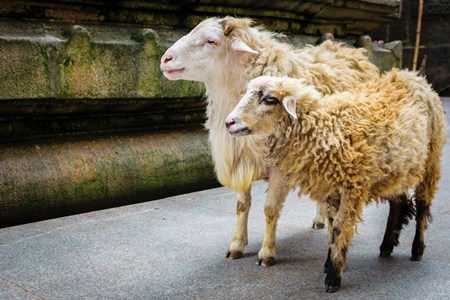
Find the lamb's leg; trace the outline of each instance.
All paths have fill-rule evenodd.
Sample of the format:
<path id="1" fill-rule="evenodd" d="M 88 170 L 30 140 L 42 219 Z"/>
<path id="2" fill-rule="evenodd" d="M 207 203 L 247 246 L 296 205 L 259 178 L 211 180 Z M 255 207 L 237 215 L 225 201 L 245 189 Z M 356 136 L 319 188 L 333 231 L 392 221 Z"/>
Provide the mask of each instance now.
<path id="1" fill-rule="evenodd" d="M 410 219 L 415 215 L 415 211 L 414 206 L 412 202 L 405 193 L 399 196 L 389 200 L 390 206 L 390 210 L 389 214 L 385 233 L 382 244 L 380 246 L 380 257 L 389 257 L 393 251 L 393 248 L 399 244 L 399 237 L 402 229 L 408 224 Z"/>
<path id="2" fill-rule="evenodd" d="M 416 199 L 416 229 L 415 236 L 413 241 L 412 250 L 411 255 L 412 253 L 411 261 L 420 261 L 423 255 L 425 247 L 424 238 L 424 233 L 427 227 L 427 221 L 430 217 L 431 220 L 430 206 L 431 205 L 420 199 Z"/>
<path id="3" fill-rule="evenodd" d="M 343 195 L 339 207 L 339 209 L 335 217 L 328 215 L 333 220 L 331 229 L 329 229 L 331 244 L 329 250 L 328 258 L 326 263 L 327 273 L 325 280 L 326 292 L 332 293 L 340 290 L 342 275 L 344 268 L 349 245 L 354 233 L 357 221 L 360 219 L 362 211 L 362 202 L 355 198 L 350 199 L 350 198 Z"/>
<path id="4" fill-rule="evenodd" d="M 287 183 L 279 173 L 271 169 L 269 172 L 269 184 L 264 209 L 266 220 L 266 229 L 263 243 L 258 255 L 257 264 L 268 267 L 275 263 L 276 251 L 276 236 L 277 222 L 286 197 L 289 191 L 289 188 Z"/>
<path id="5" fill-rule="evenodd" d="M 251 205 L 251 189 L 244 192 L 238 192 L 237 207 L 236 209 L 237 219 L 236 227 L 232 242 L 225 256 L 231 259 L 237 259 L 243 256 L 245 246 L 248 244 L 248 217 Z"/>
<path id="6" fill-rule="evenodd" d="M 328 269 L 330 265 L 331 261 L 331 247 L 334 241 L 333 234 L 333 225 L 332 227 L 333 222 L 333 218 L 329 216 L 328 221 L 328 250 L 327 257 L 326 261 L 324 265 L 324 273 L 328 274 Z"/>
<path id="7" fill-rule="evenodd" d="M 313 218 L 313 223 L 312 228 L 323 229 L 325 226 L 325 222 L 326 220 L 323 214 L 324 213 L 324 209 L 320 203 L 318 202 L 317 201 L 316 208 L 316 215 L 314 219 Z"/>
<path id="8" fill-rule="evenodd" d="M 335 191 L 329 195 L 323 202 L 317 202 L 316 205 L 316 215 L 314 219 L 313 220 L 313 224 L 312 228 L 323 229 L 325 225 L 327 218 L 326 216 L 330 214 L 327 212 L 327 208 L 329 208 L 326 203 L 330 203 L 332 200 L 336 206 L 337 207 L 339 207 L 340 195 L 338 191 Z M 332 214 L 335 215 L 335 213 Z M 328 221 L 330 221 L 329 218 Z"/>
<path id="9" fill-rule="evenodd" d="M 337 192 L 328 196 L 320 206 L 324 209 L 327 217 L 328 223 L 328 250 L 327 259 L 324 266 L 324 272 L 327 273 L 331 262 L 331 247 L 334 241 L 333 234 L 333 225 L 334 219 L 338 211 L 340 204 L 340 196 L 338 192 Z"/>
<path id="10" fill-rule="evenodd" d="M 416 207 L 416 231 L 412 247 L 412 254 L 411 261 L 421 261 L 425 248 L 424 237 L 424 233 L 427 227 L 427 221 L 432 219 L 430 208 L 435 194 L 438 188 L 437 184 L 440 178 L 441 174 L 440 158 L 442 148 L 432 143 L 430 145 L 429 157 L 426 163 L 425 170 L 426 170 L 421 182 L 416 188 L 414 196 Z"/>

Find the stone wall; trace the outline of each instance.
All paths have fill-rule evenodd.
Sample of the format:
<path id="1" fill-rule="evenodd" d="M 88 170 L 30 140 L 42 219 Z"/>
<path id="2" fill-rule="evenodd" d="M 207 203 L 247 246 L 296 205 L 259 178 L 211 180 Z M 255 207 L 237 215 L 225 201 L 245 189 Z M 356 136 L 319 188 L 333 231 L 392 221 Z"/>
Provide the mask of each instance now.
<path id="1" fill-rule="evenodd" d="M 418 71 L 426 53 L 426 65 L 425 74 L 436 90 L 443 96 L 450 96 L 450 1 L 442 0 L 426 0 L 424 3 L 421 29 L 420 48 L 417 65 Z M 419 2 L 418 0 L 402 0 L 401 19 L 394 21 L 390 24 L 381 27 L 374 31 L 371 35 L 374 40 L 401 40 L 403 43 L 403 67 L 412 69 L 414 49 L 415 44 Z"/>

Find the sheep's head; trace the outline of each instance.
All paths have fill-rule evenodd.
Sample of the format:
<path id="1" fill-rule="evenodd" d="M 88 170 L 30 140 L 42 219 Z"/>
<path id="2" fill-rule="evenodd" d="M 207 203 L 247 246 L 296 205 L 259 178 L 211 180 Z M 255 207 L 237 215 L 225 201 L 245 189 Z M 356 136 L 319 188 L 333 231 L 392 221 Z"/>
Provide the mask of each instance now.
<path id="1" fill-rule="evenodd" d="M 278 131 L 281 124 L 292 123 L 297 121 L 299 111 L 308 107 L 308 103 L 314 102 L 321 97 L 320 93 L 312 86 L 307 86 L 304 80 L 284 77 L 277 77 L 261 76 L 250 81 L 246 93 L 234 109 L 227 118 L 225 124 L 229 133 L 234 136 L 243 136 L 252 134 L 269 136 L 274 134 Z"/>
<path id="2" fill-rule="evenodd" d="M 239 19 L 227 17 L 222 19 L 214 18 L 207 19 L 195 27 L 190 33 L 178 40 L 175 44 L 170 47 L 162 57 L 160 66 L 166 78 L 173 80 L 178 80 L 180 79 L 206 82 L 217 75 L 224 68 L 229 68 L 230 61 L 239 61 L 243 55 L 253 55 L 258 53 L 247 45 L 247 44 L 233 34 L 233 31 L 243 28 L 248 28 L 252 22 L 248 19 Z"/>

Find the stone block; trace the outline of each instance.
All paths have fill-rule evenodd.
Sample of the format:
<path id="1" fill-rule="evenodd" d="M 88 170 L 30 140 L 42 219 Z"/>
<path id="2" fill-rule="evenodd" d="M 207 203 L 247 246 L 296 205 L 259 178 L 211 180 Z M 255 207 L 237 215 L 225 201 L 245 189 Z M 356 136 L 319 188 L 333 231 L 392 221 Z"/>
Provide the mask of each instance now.
<path id="1" fill-rule="evenodd" d="M 8 226 L 50 218 L 157 199 L 186 192 L 215 187 L 219 185 L 215 179 L 206 134 L 199 130 L 189 130 L 176 132 L 135 134 L 67 141 L 34 142 L 26 144 L 3 146 L 0 158 L 0 227 Z"/>
<path id="2" fill-rule="evenodd" d="M 397 68 L 402 69 L 402 64 L 403 55 L 402 53 L 403 49 L 401 41 L 397 41 L 391 42 L 386 44 L 381 42 L 377 43 L 373 43 L 371 38 L 368 36 L 362 36 L 356 41 L 355 46 L 365 48 L 367 51 L 367 55 L 370 61 L 376 65 L 380 71 L 381 74 L 385 72 L 389 71 L 393 68 Z"/>
<path id="3" fill-rule="evenodd" d="M 9 37 L 5 38 L 0 38 L 0 99 L 46 98 L 52 96 L 52 78 L 53 72 L 51 69 L 52 66 L 48 64 L 49 59 L 53 56 L 58 46 L 59 40 L 55 38 L 31 38 L 25 41 L 19 37 Z"/>
<path id="4" fill-rule="evenodd" d="M 163 77 L 159 67 L 159 60 L 163 50 L 160 44 L 161 37 L 154 31 L 150 29 L 134 28 L 130 29 L 92 26 L 88 28 L 77 25 L 70 27 L 52 27 L 49 23 L 47 29 L 39 28 L 44 32 L 38 36 L 21 32 L 16 36 L 9 37 L 0 35 L 0 54 L 3 59 L 0 62 L 1 77 L 0 88 L 0 99 L 25 99 L 46 98 L 73 99 L 156 98 L 202 97 L 205 89 L 201 83 L 182 81 L 169 84 L 168 80 Z"/>

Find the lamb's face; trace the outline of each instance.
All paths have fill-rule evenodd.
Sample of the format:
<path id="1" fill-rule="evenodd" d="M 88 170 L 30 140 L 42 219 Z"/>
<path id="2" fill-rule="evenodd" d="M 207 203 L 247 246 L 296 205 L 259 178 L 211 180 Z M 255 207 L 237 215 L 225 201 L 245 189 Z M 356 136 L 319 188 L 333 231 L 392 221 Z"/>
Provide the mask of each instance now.
<path id="1" fill-rule="evenodd" d="M 274 134 L 281 119 L 286 118 L 297 118 L 295 110 L 296 106 L 296 101 L 290 89 L 286 89 L 284 83 L 290 80 L 289 78 L 280 78 L 263 76 L 252 80 L 249 84 L 246 93 L 235 108 L 226 119 L 226 129 L 232 135 L 237 137 L 254 134 L 257 135 L 270 135 Z"/>
<path id="2" fill-rule="evenodd" d="M 237 61 L 242 53 L 247 53 L 256 54 L 257 52 L 248 47 L 243 41 L 232 37 L 228 34 L 230 22 L 233 22 L 233 18 L 220 19 L 216 18 L 210 18 L 202 22 L 198 25 L 188 34 L 180 39 L 168 49 L 162 57 L 160 67 L 163 72 L 164 76 L 170 80 L 192 80 L 206 83 L 217 77 L 218 73 L 225 68 L 230 68 L 228 61 Z"/>

